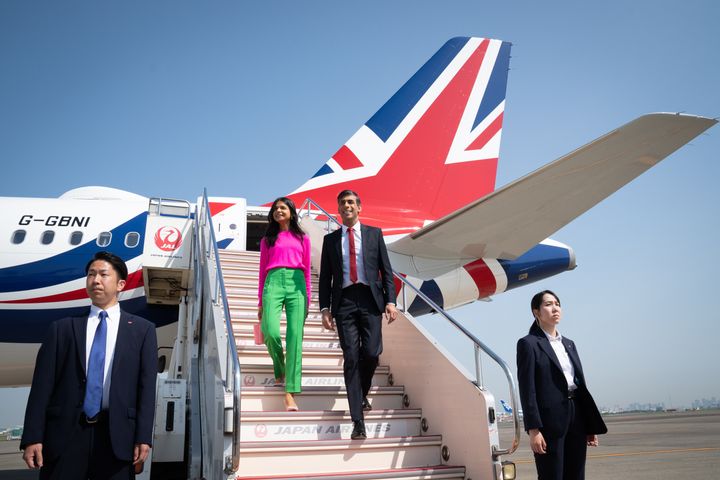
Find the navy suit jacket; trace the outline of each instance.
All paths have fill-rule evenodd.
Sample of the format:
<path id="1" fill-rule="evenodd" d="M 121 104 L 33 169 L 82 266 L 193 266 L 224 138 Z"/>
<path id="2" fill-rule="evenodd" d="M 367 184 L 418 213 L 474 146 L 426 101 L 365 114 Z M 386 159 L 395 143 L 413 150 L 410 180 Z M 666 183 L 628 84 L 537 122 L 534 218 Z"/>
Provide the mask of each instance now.
<path id="1" fill-rule="evenodd" d="M 52 323 L 48 333 L 38 353 L 26 413 L 21 448 L 34 443 L 43 443 L 43 456 L 46 461 L 53 462 L 62 454 L 74 430 L 79 428 L 86 386 L 86 327 L 89 311 L 87 316 L 65 318 Z M 157 340 L 154 324 L 140 317 L 121 311 L 119 326 L 112 365 L 109 405 L 109 427 L 113 452 L 116 457 L 122 460 L 132 460 L 134 445 L 142 443 L 152 445 L 157 367 Z"/>
<path id="2" fill-rule="evenodd" d="M 396 294 L 393 279 L 392 270 L 382 232 L 379 228 L 361 224 L 362 250 L 364 261 L 363 268 L 374 299 L 380 312 L 384 311 L 386 304 L 391 303 L 396 303 Z M 342 227 L 335 231 L 326 235 L 323 242 L 319 283 L 319 301 L 320 309 L 329 308 L 334 317 L 339 307 L 342 294 L 343 274 L 342 251 Z"/>
<path id="3" fill-rule="evenodd" d="M 533 324 L 529 334 L 517 342 L 517 357 L 518 379 L 521 403 L 523 410 L 523 420 L 526 431 L 537 428 L 546 436 L 553 438 L 559 437 L 565 434 L 569 423 L 569 411 L 568 385 L 557 357 L 544 332 L 537 324 Z M 573 341 L 563 336 L 562 341 L 575 370 L 576 398 L 583 416 L 586 434 L 602 434 L 607 432 L 607 428 L 587 387 L 579 356 Z"/>

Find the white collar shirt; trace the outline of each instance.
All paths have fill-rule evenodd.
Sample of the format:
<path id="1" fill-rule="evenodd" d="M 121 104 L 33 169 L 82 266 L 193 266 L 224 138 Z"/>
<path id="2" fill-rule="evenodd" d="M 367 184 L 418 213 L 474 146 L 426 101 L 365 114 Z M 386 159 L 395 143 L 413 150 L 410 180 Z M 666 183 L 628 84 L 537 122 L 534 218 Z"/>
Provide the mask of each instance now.
<path id="1" fill-rule="evenodd" d="M 104 311 L 108 313 L 107 322 L 106 349 L 103 383 L 102 409 L 106 411 L 109 407 L 109 397 L 113 360 L 121 313 L 119 304 L 116 304 Z M 96 330 L 99 324 L 99 313 L 103 310 L 92 304 L 86 327 L 86 373 L 93 342 Z"/>
<path id="2" fill-rule="evenodd" d="M 558 359 L 568 386 L 568 391 L 572 391 L 578 388 L 574 381 L 574 377 L 575 375 L 574 368 L 568 354 L 562 341 L 562 335 L 557 331 L 557 336 L 553 337 L 546 332 L 544 332 L 550 343 Z"/>
<path id="3" fill-rule="evenodd" d="M 358 281 L 355 283 L 361 283 L 369 286 L 364 268 L 364 259 L 362 245 L 361 227 L 360 222 L 356 222 L 356 224 L 352 226 L 355 243 L 356 261 Z M 350 267 L 349 250 L 348 227 L 342 224 L 342 242 L 343 276 L 343 288 L 354 284 L 350 279 Z"/>

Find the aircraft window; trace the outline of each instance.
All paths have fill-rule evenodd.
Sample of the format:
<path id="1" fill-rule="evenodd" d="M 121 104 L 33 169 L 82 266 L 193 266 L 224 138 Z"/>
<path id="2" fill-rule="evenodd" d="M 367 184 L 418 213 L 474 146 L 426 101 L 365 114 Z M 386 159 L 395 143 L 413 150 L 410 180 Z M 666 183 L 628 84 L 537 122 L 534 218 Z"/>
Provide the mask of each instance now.
<path id="1" fill-rule="evenodd" d="M 231 223 L 229 227 L 232 231 L 233 230 L 237 229 L 237 225 L 233 223 L 232 224 Z"/>
<path id="2" fill-rule="evenodd" d="M 41 238 L 41 243 L 44 245 L 48 245 L 53 242 L 55 234 L 55 232 L 51 230 L 47 230 L 42 233 Z"/>
<path id="3" fill-rule="evenodd" d="M 26 234 L 26 230 L 16 230 L 12 235 L 11 242 L 14 244 L 19 244 L 23 242 L 25 238 Z"/>
<path id="4" fill-rule="evenodd" d="M 137 246 L 139 244 L 139 240 L 140 236 L 138 232 L 130 232 L 126 234 L 125 239 L 125 246 L 129 248 L 133 248 Z"/>
<path id="5" fill-rule="evenodd" d="M 101 247 L 105 247 L 109 245 L 111 243 L 112 233 L 110 232 L 101 232 L 98 236 L 96 242 L 97 245 Z"/>
<path id="6" fill-rule="evenodd" d="M 83 234 L 81 231 L 73 231 L 70 236 L 69 243 L 72 245 L 78 245 L 80 244 L 82 240 Z"/>

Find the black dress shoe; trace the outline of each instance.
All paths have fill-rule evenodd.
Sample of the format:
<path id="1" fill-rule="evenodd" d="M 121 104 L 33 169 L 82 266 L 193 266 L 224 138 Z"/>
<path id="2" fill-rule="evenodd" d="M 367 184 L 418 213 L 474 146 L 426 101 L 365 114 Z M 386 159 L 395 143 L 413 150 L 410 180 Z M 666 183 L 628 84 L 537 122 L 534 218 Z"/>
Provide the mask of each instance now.
<path id="1" fill-rule="evenodd" d="M 365 397 L 363 398 L 362 407 L 364 411 L 368 411 L 372 410 L 372 407 L 367 397 Z"/>
<path id="2" fill-rule="evenodd" d="M 364 421 L 360 420 L 361 421 L 353 421 L 353 430 L 351 434 L 351 439 L 355 440 L 356 439 L 367 439 Z"/>

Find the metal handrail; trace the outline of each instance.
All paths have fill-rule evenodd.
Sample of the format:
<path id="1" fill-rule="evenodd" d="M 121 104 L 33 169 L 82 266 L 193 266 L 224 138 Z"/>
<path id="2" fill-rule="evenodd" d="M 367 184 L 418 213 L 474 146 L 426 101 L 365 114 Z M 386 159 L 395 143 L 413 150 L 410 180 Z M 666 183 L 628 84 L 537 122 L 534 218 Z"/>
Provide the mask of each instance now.
<path id="1" fill-rule="evenodd" d="M 227 297 L 213 225 L 209 207 L 209 203 L 206 189 L 204 189 L 202 199 L 205 216 L 210 233 L 210 244 L 208 249 L 204 252 L 206 256 L 213 254 L 217 270 L 217 287 L 216 294 L 213 300 L 217 304 L 221 299 L 225 318 L 228 347 L 225 387 L 227 392 L 232 391 L 233 397 L 232 457 L 230 464 L 225 465 L 225 473 L 230 474 L 238 471 L 240 459 L 240 439 L 241 417 L 240 413 L 241 391 L 241 367 L 233 331 Z M 230 368 L 232 372 L 232 386 L 228 386 L 230 375 Z"/>
<path id="2" fill-rule="evenodd" d="M 482 379 L 479 357 L 479 350 L 483 351 L 498 364 L 505 374 L 509 386 L 514 428 L 514 439 L 510 448 L 504 449 L 497 448 L 493 444 L 493 456 L 510 455 L 517 449 L 520 439 L 520 428 L 518 412 L 518 395 L 513 376 L 506 362 L 442 308 L 412 284 L 403 276 L 394 270 L 392 270 L 394 276 L 400 280 L 404 285 L 409 287 L 436 312 L 442 316 L 474 343 L 477 386 L 482 388 Z M 299 213 L 306 209 L 310 217 L 311 206 L 328 218 L 328 230 L 331 221 L 338 225 L 342 225 L 336 219 L 313 200 L 307 197 L 299 209 Z M 405 289 L 403 289 L 403 311 L 408 312 L 408 306 L 405 300 Z"/>

